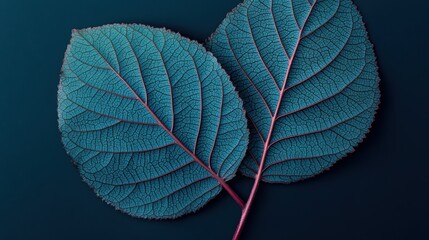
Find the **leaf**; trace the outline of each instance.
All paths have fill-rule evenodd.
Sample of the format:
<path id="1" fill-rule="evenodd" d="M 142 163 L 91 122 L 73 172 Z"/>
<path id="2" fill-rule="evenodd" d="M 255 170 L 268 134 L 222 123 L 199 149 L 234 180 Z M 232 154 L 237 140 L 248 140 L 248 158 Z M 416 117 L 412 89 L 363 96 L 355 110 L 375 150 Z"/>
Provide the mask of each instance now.
<path id="1" fill-rule="evenodd" d="M 227 75 L 211 54 L 198 44 L 166 30 L 137 25 L 109 25 L 95 28 L 73 31 L 72 38 L 65 55 L 58 95 L 58 107 L 59 125 L 66 150 L 75 161 L 83 178 L 103 200 L 120 210 L 133 216 L 145 218 L 175 218 L 197 210 L 218 194 L 227 181 L 234 177 L 244 155 L 248 140 L 247 127 L 241 101 Z"/>
<path id="2" fill-rule="evenodd" d="M 350 152 L 361 142 L 371 125 L 378 105 L 380 96 L 378 84 L 379 80 L 374 52 L 360 15 L 351 0 L 247 0 L 230 13 L 207 43 L 208 48 L 219 60 L 231 77 L 243 100 L 250 127 L 250 140 L 248 152 L 240 168 L 244 175 L 252 177 L 259 176 L 265 182 L 289 183 L 313 176 L 327 169 Z"/>

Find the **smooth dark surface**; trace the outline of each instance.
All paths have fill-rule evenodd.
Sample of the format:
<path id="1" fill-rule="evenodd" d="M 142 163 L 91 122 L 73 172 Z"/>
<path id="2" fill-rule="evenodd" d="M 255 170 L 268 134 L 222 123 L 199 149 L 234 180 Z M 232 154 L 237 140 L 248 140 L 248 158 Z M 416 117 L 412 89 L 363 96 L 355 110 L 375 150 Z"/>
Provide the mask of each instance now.
<path id="1" fill-rule="evenodd" d="M 224 17 L 239 1 L 235 0 L 209 1 L 188 0 L 94 1 L 43 1 L 17 0 L 0 2 L 0 82 L 0 157 L 0 239 L 230 239 L 239 220 L 240 210 L 227 194 L 223 193 L 199 212 L 174 221 L 150 221 L 135 219 L 117 211 L 100 200 L 81 179 L 62 146 L 57 126 L 56 93 L 62 59 L 72 28 L 81 28 L 111 23 L 142 23 L 160 27 L 164 26 L 201 42 L 212 32 Z M 382 104 L 372 131 L 357 151 L 317 178 L 286 186 L 262 184 L 242 239 L 424 239 L 428 236 L 429 221 L 428 170 L 427 149 L 429 130 L 427 59 L 429 37 L 427 14 L 429 3 L 419 0 L 384 0 L 374 1 L 356 0 L 368 28 L 378 56 L 382 81 Z M 233 181 L 233 186 L 245 197 L 248 193 L 252 180 L 240 177 Z"/>

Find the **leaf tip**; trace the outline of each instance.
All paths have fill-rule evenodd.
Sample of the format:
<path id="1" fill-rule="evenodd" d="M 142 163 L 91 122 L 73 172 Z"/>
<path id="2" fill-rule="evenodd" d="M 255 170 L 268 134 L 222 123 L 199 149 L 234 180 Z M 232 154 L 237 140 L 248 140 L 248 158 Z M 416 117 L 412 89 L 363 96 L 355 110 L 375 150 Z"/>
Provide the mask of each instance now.
<path id="1" fill-rule="evenodd" d="M 72 36 L 72 37 L 78 34 L 79 34 L 80 30 L 79 29 L 75 29 L 75 28 L 71 30 Z"/>

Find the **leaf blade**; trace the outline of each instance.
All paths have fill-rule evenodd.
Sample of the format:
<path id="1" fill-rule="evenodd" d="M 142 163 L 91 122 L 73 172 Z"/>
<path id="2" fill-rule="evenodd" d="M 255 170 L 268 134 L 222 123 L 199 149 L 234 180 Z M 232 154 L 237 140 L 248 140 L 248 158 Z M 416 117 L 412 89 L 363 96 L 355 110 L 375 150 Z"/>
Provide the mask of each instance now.
<path id="1" fill-rule="evenodd" d="M 245 152 L 247 139 L 246 123 L 242 110 L 242 103 L 225 73 L 212 55 L 204 50 L 200 45 L 168 31 L 139 25 L 108 25 L 96 28 L 74 31 L 71 42 L 66 52 L 58 95 L 58 112 L 60 129 L 66 149 L 75 161 L 85 181 L 107 202 L 120 210 L 137 217 L 150 218 L 175 218 L 198 209 L 219 193 L 223 186 L 228 191 L 225 182 L 233 177 Z M 217 135 L 208 131 L 214 124 L 219 128 Z M 225 166 L 232 171 L 220 172 L 220 166 Z"/>
<path id="2" fill-rule="evenodd" d="M 373 120 L 379 101 L 378 77 L 375 56 L 360 15 L 351 0 L 326 1 L 322 0 L 310 1 L 299 0 L 289 1 L 277 0 L 267 1 L 249 0 L 241 4 L 229 14 L 207 43 L 208 49 L 213 52 L 230 75 L 243 100 L 250 124 L 250 138 L 249 149 L 240 169 L 244 175 L 251 177 L 261 174 L 262 180 L 268 182 L 289 183 L 313 176 L 325 170 L 354 149 L 366 134 Z M 280 91 L 276 91 L 276 85 L 282 86 Z"/>

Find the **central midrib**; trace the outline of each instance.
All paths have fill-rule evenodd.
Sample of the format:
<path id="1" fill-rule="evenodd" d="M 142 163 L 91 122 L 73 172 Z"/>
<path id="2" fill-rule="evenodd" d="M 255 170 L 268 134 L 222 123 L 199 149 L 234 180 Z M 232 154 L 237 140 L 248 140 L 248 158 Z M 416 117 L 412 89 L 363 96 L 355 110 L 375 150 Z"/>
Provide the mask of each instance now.
<path id="1" fill-rule="evenodd" d="M 289 60 L 288 67 L 284 79 L 282 87 L 280 92 L 278 101 L 274 115 L 271 118 L 271 123 L 269 131 L 267 137 L 266 141 L 264 143 L 264 148 L 263 152 L 259 166 L 251 192 L 247 202 L 243 210 L 239 224 L 233 237 L 234 240 L 238 240 L 250 210 L 251 206 L 256 195 L 257 190 L 258 190 L 264 167 L 266 158 L 268 151 L 271 138 L 280 108 L 283 96 L 285 92 L 286 87 L 288 78 L 291 70 L 292 64 L 296 54 L 298 47 L 300 43 L 303 30 L 313 9 L 314 5 L 318 2 L 315 0 L 313 4 L 310 8 L 309 12 L 303 24 L 302 28 L 296 26 L 300 29 L 297 42 L 294 51 Z"/>
<path id="2" fill-rule="evenodd" d="M 289 59 L 288 68 L 285 75 L 283 82 L 282 88 L 281 88 L 275 112 L 271 119 L 271 123 L 269 131 L 266 139 L 264 143 L 264 148 L 263 152 L 259 166 L 258 172 L 256 177 L 258 181 L 260 180 L 265 163 L 267 153 L 270 146 L 271 139 L 274 128 L 275 125 L 277 120 L 281 105 L 286 88 L 292 65 L 297 52 L 297 50 L 301 41 L 301 37 L 306 24 L 308 20 L 317 1 L 318 0 L 315 0 L 313 4 L 310 8 L 307 16 L 299 32 L 296 45 L 295 46 L 294 51 Z M 297 27 L 299 28 L 298 24 Z"/>
<path id="3" fill-rule="evenodd" d="M 207 166 L 191 151 L 177 138 L 171 130 L 166 127 L 163 123 L 145 102 L 141 98 L 122 76 L 119 74 L 95 46 L 85 38 L 82 34 L 77 31 L 77 32 L 98 54 L 109 67 L 112 72 L 122 81 L 133 94 L 140 103 L 146 108 L 157 123 L 160 127 L 164 129 L 173 139 L 175 143 L 179 146 L 189 155 L 193 158 L 193 160 L 203 167 L 207 171 L 210 173 L 231 196 L 240 206 L 242 208 L 244 207 L 244 203 L 241 199 L 229 186 L 225 181 L 210 168 Z"/>

